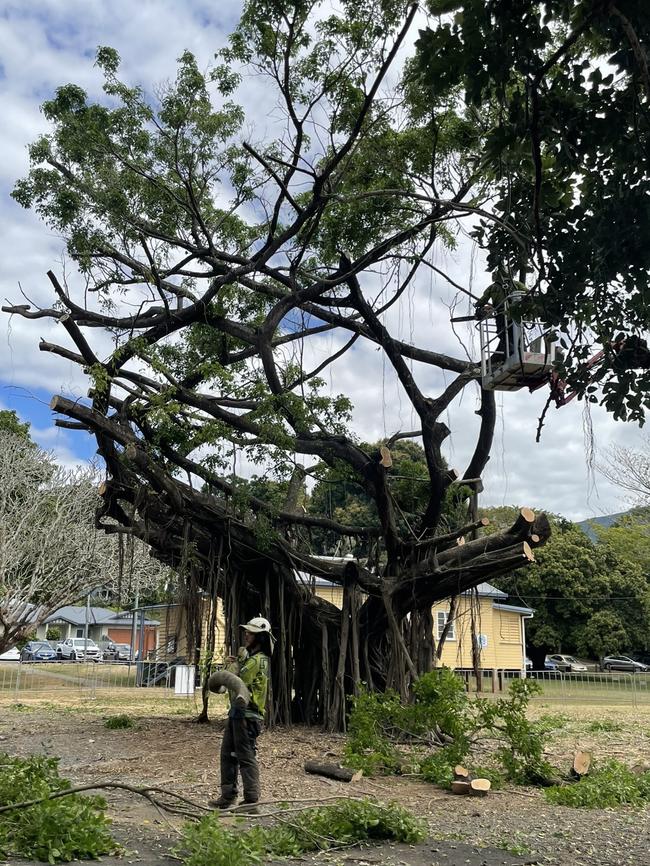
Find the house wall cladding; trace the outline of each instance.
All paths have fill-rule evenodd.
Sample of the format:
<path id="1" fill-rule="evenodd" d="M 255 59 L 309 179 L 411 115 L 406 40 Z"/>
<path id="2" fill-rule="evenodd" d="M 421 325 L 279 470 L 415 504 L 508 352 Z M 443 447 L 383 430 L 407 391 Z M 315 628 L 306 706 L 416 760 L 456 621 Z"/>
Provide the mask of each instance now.
<path id="1" fill-rule="evenodd" d="M 480 656 L 480 667 L 490 669 L 504 669 L 521 670 L 524 662 L 523 620 L 520 611 L 494 610 L 495 597 L 489 596 L 479 596 L 478 603 L 469 596 L 462 596 L 459 600 L 452 629 L 445 643 L 441 658 L 441 664 L 453 668 L 471 669 L 473 665 L 472 642 L 476 641 Z M 342 607 L 343 590 L 339 585 L 315 585 L 314 593 L 338 607 Z M 450 608 L 449 601 L 445 600 L 432 607 L 434 636 L 437 641 Z M 474 631 L 472 634 L 472 606 L 473 608 Z"/>

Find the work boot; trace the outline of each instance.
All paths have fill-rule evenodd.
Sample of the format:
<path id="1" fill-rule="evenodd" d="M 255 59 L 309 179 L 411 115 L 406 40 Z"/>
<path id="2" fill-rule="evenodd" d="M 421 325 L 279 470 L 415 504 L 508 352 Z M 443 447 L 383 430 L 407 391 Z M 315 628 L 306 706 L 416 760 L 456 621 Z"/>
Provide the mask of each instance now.
<path id="1" fill-rule="evenodd" d="M 231 807 L 235 805 L 235 800 L 233 797 L 232 799 L 226 798 L 222 795 L 217 799 L 208 799 L 208 806 L 213 809 L 223 810 Z"/>

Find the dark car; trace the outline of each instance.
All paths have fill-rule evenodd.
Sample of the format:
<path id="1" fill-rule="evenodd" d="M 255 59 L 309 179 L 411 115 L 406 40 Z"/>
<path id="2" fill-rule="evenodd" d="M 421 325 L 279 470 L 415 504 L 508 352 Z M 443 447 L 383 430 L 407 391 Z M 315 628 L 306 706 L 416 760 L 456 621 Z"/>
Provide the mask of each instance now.
<path id="1" fill-rule="evenodd" d="M 624 671 L 636 673 L 646 672 L 649 670 L 649 666 L 641 662 L 635 660 L 628 656 L 618 655 L 616 656 L 607 656 L 602 659 L 601 667 L 606 671 Z"/>
<path id="2" fill-rule="evenodd" d="M 103 656 L 104 660 L 127 661 L 131 659 L 131 647 L 129 644 L 117 643 L 109 643 L 103 651 Z"/>
<path id="3" fill-rule="evenodd" d="M 47 641 L 30 641 L 22 649 L 20 655 L 20 661 L 34 661 L 47 662 L 56 660 L 57 655 L 50 645 Z"/>

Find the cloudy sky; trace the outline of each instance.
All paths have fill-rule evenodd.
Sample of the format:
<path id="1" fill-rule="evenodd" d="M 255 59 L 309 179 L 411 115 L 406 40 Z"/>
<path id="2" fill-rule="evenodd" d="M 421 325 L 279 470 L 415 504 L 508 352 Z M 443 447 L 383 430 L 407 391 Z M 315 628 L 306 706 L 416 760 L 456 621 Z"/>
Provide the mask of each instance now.
<path id="1" fill-rule="evenodd" d="M 3 120 L 2 155 L 0 162 L 0 229 L 4 250 L 0 297 L 22 304 L 25 297 L 46 304 L 50 299 L 46 270 L 62 271 L 62 241 L 8 197 L 14 183 L 27 169 L 26 145 L 47 127 L 38 107 L 60 85 L 74 80 L 94 96 L 100 93 L 100 77 L 92 62 L 97 45 L 115 46 L 123 59 L 122 76 L 152 92 L 157 84 L 173 77 L 175 60 L 185 48 L 195 52 L 200 66 L 207 68 L 235 24 L 241 7 L 239 0 L 187 0 L 183 4 L 169 0 L 142 0 L 138 3 L 115 0 L 109 4 L 98 0 L 32 0 L 28 3 L 0 0 L 0 109 Z M 541 443 L 535 444 L 536 423 L 547 394 L 542 390 L 535 393 L 499 393 L 497 430 L 492 458 L 484 475 L 484 504 L 520 504 L 551 510 L 576 519 L 622 510 L 627 506 L 616 489 L 590 470 L 583 403 L 576 401 L 558 411 L 550 410 Z M 55 429 L 48 404 L 53 392 L 83 397 L 88 386 L 79 368 L 37 350 L 39 338 L 61 341 L 60 331 L 46 320 L 32 322 L 0 316 L 0 408 L 12 408 L 32 424 L 34 437 L 67 465 L 90 458 L 95 450 L 88 435 Z M 407 401 L 375 348 L 355 346 L 353 355 L 337 363 L 328 378 L 332 391 L 348 393 L 355 405 L 354 425 L 359 435 L 372 440 L 415 426 Z M 464 347 L 452 332 L 448 305 L 453 299 L 445 283 L 425 273 L 413 287 L 405 304 L 391 316 L 392 331 L 401 339 L 466 358 L 465 348 L 477 358 L 477 340 L 468 328 L 458 332 Z M 471 453 L 478 424 L 476 392 L 469 390 L 451 407 L 447 423 L 452 431 L 445 451 L 450 464 L 463 471 Z M 465 286 L 485 284 L 480 258 L 468 243 L 463 241 L 455 255 L 438 253 L 435 263 Z M 642 444 L 638 427 L 615 422 L 597 407 L 591 413 L 596 448 L 601 452 L 614 442 L 635 448 Z M 248 78 L 241 96 L 257 139 L 273 129 L 275 120 L 258 82 Z M 441 373 L 416 365 L 417 379 L 433 395 L 444 385 Z M 309 348 L 315 360 L 337 344 L 335 337 L 322 337 Z"/>

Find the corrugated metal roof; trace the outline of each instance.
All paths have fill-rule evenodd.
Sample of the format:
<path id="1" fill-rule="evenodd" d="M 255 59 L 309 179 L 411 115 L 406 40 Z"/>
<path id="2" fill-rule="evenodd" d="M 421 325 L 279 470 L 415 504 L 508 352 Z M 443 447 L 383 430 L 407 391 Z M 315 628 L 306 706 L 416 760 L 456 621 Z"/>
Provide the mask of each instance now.
<path id="1" fill-rule="evenodd" d="M 340 586 L 339 584 L 321 577 L 313 577 L 308 573 L 301 571 L 296 571 L 298 578 L 304 583 L 309 585 L 313 582 L 315 586 L 325 587 Z M 476 587 L 480 597 L 487 597 L 500 598 L 504 599 L 508 597 L 507 593 L 500 590 L 487 582 L 483 582 Z M 345 562 L 354 561 L 347 557 L 313 557 L 316 559 L 327 561 Z"/>
<path id="2" fill-rule="evenodd" d="M 132 622 L 133 611 L 123 611 L 117 612 L 106 608 L 90 606 L 88 623 L 93 625 L 102 624 L 112 624 L 117 625 Z M 67 605 L 57 610 L 45 619 L 46 623 L 62 620 L 77 626 L 85 626 L 86 618 L 86 606 Z M 145 625 L 159 625 L 158 620 L 145 620 Z"/>
<path id="3" fill-rule="evenodd" d="M 508 605 L 510 604 L 493 603 L 493 609 L 507 611 L 517 613 L 525 615 L 534 615 L 534 609 L 522 606 Z"/>

